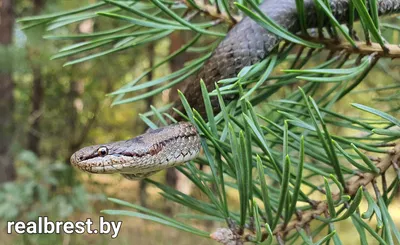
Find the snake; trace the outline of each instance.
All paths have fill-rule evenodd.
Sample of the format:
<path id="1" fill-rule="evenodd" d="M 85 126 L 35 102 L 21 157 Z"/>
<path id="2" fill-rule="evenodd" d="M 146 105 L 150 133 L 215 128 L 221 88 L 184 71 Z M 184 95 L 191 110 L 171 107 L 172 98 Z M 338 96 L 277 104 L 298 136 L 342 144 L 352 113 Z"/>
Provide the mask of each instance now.
<path id="1" fill-rule="evenodd" d="M 183 164 L 196 158 L 201 150 L 201 143 L 199 134 L 196 128 L 192 123 L 184 121 L 179 114 L 174 111 L 170 114 L 178 121 L 178 123 L 148 131 L 141 135 L 128 140 L 84 147 L 73 154 L 70 159 L 72 165 L 86 172 L 105 174 L 118 173 L 130 180 L 143 179 L 161 170 Z M 203 117 L 206 111 L 199 82 L 202 78 L 208 91 L 214 91 L 215 83 L 222 79 L 234 77 L 239 73 L 242 68 L 255 64 L 265 59 L 278 44 L 282 41 L 281 37 L 266 29 L 248 17 L 245 17 L 229 31 L 225 37 L 218 45 L 199 72 L 185 81 L 186 87 L 182 90 L 190 106 L 198 111 Z M 301 30 L 296 3 L 296 0 L 266 0 L 260 4 L 259 9 L 274 22 L 291 33 L 298 34 Z M 321 17 L 315 4 L 316 0 L 304 0 L 304 10 L 307 27 L 314 28 L 321 24 L 326 27 L 330 24 L 330 19 L 324 15 L 322 23 L 316 20 Z M 328 2 L 332 14 L 340 24 L 347 23 L 350 17 L 350 6 L 351 0 L 332 0 Z M 377 10 L 379 15 L 386 15 L 400 12 L 400 0 L 377 0 Z M 218 99 L 214 95 L 210 99 L 214 112 L 220 111 Z M 182 110 L 184 105 L 178 100 L 173 104 L 178 110 Z M 225 96 L 223 100 L 231 100 L 233 96 Z M 354 18 L 359 18 L 356 12 Z"/>

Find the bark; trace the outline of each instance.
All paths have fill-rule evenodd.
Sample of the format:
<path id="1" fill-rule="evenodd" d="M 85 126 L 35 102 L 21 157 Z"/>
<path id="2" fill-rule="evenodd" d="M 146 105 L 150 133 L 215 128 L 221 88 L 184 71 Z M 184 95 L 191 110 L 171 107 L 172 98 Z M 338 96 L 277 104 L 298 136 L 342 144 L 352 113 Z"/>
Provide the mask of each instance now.
<path id="1" fill-rule="evenodd" d="M 27 134 L 27 149 L 31 151 L 37 155 L 35 156 L 40 156 L 40 141 L 41 137 L 40 124 L 42 112 L 42 107 L 44 100 L 44 82 L 40 64 L 35 61 L 35 58 L 40 56 L 40 52 L 36 46 L 27 46 L 28 55 L 27 56 L 32 71 L 33 77 L 32 85 L 31 104 L 31 112 L 29 118 L 29 130 Z M 38 15 L 43 8 L 46 0 L 33 0 L 33 15 Z M 52 185 L 50 190 L 55 191 L 56 186 Z M 35 200 L 38 200 L 38 192 L 35 195 Z"/>
<path id="2" fill-rule="evenodd" d="M 43 8 L 46 2 L 46 0 L 33 0 L 34 5 L 33 8 L 33 14 L 36 15 L 40 13 L 40 12 Z"/>
<path id="3" fill-rule="evenodd" d="M 69 164 L 69 157 L 77 150 L 81 147 L 85 140 L 91 128 L 96 120 L 97 114 L 100 108 L 100 100 L 93 100 L 93 108 L 91 109 L 92 117 L 88 118 L 85 124 L 81 124 L 79 119 L 79 115 L 82 111 L 84 106 L 82 97 L 84 90 L 85 85 L 83 80 L 76 80 L 72 79 L 70 83 L 70 87 L 69 92 L 67 96 L 70 103 L 68 105 L 66 121 L 69 127 L 68 131 L 70 135 L 70 140 L 68 143 L 68 155 L 66 160 Z M 86 20 L 81 23 L 76 30 L 80 33 L 84 33 L 80 30 L 85 29 L 85 33 L 92 33 L 93 29 L 92 20 Z M 112 88 L 112 84 L 108 83 L 106 91 L 108 93 Z"/>
<path id="4" fill-rule="evenodd" d="M 40 155 L 39 149 L 40 143 L 40 130 L 41 110 L 44 99 L 44 94 L 43 77 L 41 71 L 40 66 L 35 62 L 34 57 L 38 57 L 37 48 L 33 47 L 28 49 L 28 60 L 29 60 L 33 75 L 33 79 L 31 99 L 31 104 L 32 106 L 30 116 L 30 128 L 27 137 L 27 149 L 33 152 L 38 156 Z M 43 8 L 46 0 L 33 0 L 33 15 L 38 15 Z"/>
<path id="5" fill-rule="evenodd" d="M 170 35 L 170 39 L 171 43 L 169 48 L 169 52 L 170 54 L 176 51 L 184 45 L 185 45 L 185 39 L 186 39 L 183 32 L 174 32 Z M 182 68 L 185 62 L 189 61 L 192 57 L 189 55 L 185 53 L 185 54 L 174 57 L 169 63 L 171 71 L 172 72 L 176 71 Z M 182 83 L 179 83 L 179 84 L 170 90 L 169 95 L 169 99 L 170 101 L 174 101 L 179 98 L 178 97 L 178 92 L 177 94 L 178 89 L 182 91 L 186 84 Z"/>
<path id="6" fill-rule="evenodd" d="M 2 57 L 3 61 L 7 61 L 7 66 L 0 67 L 0 136 L 0 183 L 14 180 L 16 178 L 16 174 L 14 166 L 14 160 L 11 151 L 14 129 L 14 121 L 13 117 L 14 99 L 13 94 L 14 84 L 12 76 L 12 57 L 10 53 L 7 49 L 7 46 L 12 46 L 13 27 L 14 21 L 13 4 L 12 0 L 0 0 L 0 46 L 4 46 L 4 57 Z"/>
<path id="7" fill-rule="evenodd" d="M 174 52 L 180 48 L 185 44 L 185 40 L 184 33 L 180 32 L 173 32 L 170 37 L 171 42 L 169 50 L 170 54 Z M 190 57 L 186 54 L 184 55 L 179 55 L 170 60 L 170 67 L 172 73 L 182 68 L 185 62 L 189 60 Z M 168 168 L 166 175 L 166 182 L 170 187 L 176 188 L 178 183 L 179 179 L 178 171 L 174 168 Z M 172 88 L 169 94 L 169 100 L 174 101 L 178 99 L 178 95 L 177 91 L 182 90 L 185 85 L 184 83 L 179 83 L 176 87 Z"/>
<path id="8" fill-rule="evenodd" d="M 44 97 L 44 93 L 43 80 L 40 68 L 36 67 L 32 64 L 33 76 L 33 83 L 32 88 L 31 103 L 32 107 L 30 117 L 30 129 L 27 136 L 27 148 L 38 156 L 40 155 L 39 149 L 40 141 L 40 121 L 42 112 L 41 110 L 43 102 Z"/>
<path id="9" fill-rule="evenodd" d="M 74 104 L 75 101 L 79 100 L 79 82 L 72 78 L 67 96 L 69 102 L 71 102 L 67 104 L 67 113 L 65 113 L 65 120 L 67 123 L 66 133 L 69 135 L 68 140 L 69 138 L 68 145 L 68 152 L 66 157 L 65 162 L 70 163 L 69 159 L 72 153 L 79 148 L 79 144 L 77 141 L 77 127 L 78 113 Z M 73 186 L 76 180 L 74 172 L 74 168 L 70 167 L 63 177 L 65 181 L 65 184 Z"/>
<path id="10" fill-rule="evenodd" d="M 146 207 L 147 205 L 147 195 L 146 191 L 147 183 L 143 180 L 141 180 L 139 186 L 139 198 L 141 206 Z M 149 67 L 151 67 L 154 65 L 155 51 L 154 43 L 150 43 L 147 48 L 147 51 L 149 59 Z M 146 108 L 150 109 L 150 107 L 153 103 L 153 97 L 150 97 L 145 100 L 146 104 Z M 148 81 L 151 81 L 153 78 L 153 72 L 150 72 L 147 77 Z M 138 117 L 136 117 L 137 121 L 141 119 Z M 135 125 L 139 124 L 136 121 Z"/>
<path id="11" fill-rule="evenodd" d="M 78 126 L 78 109 L 76 105 L 81 101 L 80 95 L 80 91 L 79 87 L 83 85 L 79 84 L 83 82 L 80 81 L 72 80 L 70 82 L 70 87 L 67 96 L 69 102 L 67 106 L 68 106 L 66 115 L 65 120 L 68 126 L 67 132 L 68 131 L 71 139 L 68 143 L 68 147 L 69 151 L 67 162 L 69 162 L 69 157 L 74 151 L 78 150 L 83 140 L 80 139 L 82 134 L 80 133 L 80 129 Z"/>
<path id="12" fill-rule="evenodd" d="M 68 152 L 65 161 L 66 163 L 70 163 L 70 156 L 77 150 L 81 148 L 90 131 L 96 120 L 98 112 L 100 108 L 100 101 L 94 98 L 91 102 L 92 108 L 87 108 L 84 104 L 82 96 L 84 91 L 85 85 L 83 80 L 76 79 L 72 77 L 70 82 L 70 86 L 69 91 L 67 97 L 69 102 L 67 105 L 67 112 L 65 115 L 65 120 L 67 123 L 67 127 L 65 131 L 69 135 L 67 144 L 68 146 Z M 78 33 L 82 33 L 81 30 L 84 29 L 86 33 L 93 33 L 93 25 L 91 24 L 92 20 L 86 20 L 81 23 L 77 28 Z M 69 172 L 64 175 L 65 180 L 67 185 L 74 185 L 76 181 L 75 175 L 74 168 L 69 168 Z M 80 123 L 80 115 L 85 106 L 85 110 L 86 110 L 91 112 L 92 116 L 86 120 L 85 124 Z M 112 88 L 109 83 L 106 92 L 110 92 Z"/>
<path id="13" fill-rule="evenodd" d="M 67 123 L 67 127 L 64 131 L 69 135 L 68 148 L 68 152 L 65 161 L 66 163 L 70 163 L 70 156 L 76 151 L 81 148 L 84 142 L 96 120 L 97 115 L 100 108 L 100 101 L 93 99 L 93 107 L 86 109 L 91 112 L 92 116 L 86 120 L 85 124 L 80 123 L 79 116 L 83 109 L 83 104 L 82 97 L 84 84 L 84 80 L 70 80 L 70 88 L 67 97 L 70 102 L 68 105 L 67 112 L 65 115 L 65 120 Z M 65 180 L 67 185 L 74 185 L 76 181 L 75 175 L 74 168 L 69 168 L 69 172 L 64 175 Z"/>
<path id="14" fill-rule="evenodd" d="M 0 26 L 1 33 L 0 38 L 0 44 L 4 45 L 8 45 L 12 44 L 13 27 L 14 25 L 15 18 L 13 10 L 13 1 L 11 0 L 0 0 L 0 21 L 1 19 Z"/>

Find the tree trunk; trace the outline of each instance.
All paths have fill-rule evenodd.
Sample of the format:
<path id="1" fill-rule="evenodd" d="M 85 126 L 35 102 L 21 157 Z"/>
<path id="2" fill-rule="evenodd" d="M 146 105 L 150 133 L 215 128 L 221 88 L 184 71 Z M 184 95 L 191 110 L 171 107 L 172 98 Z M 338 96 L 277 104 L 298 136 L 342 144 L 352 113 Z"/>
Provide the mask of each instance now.
<path id="1" fill-rule="evenodd" d="M 27 136 L 27 148 L 38 156 L 40 155 L 39 149 L 40 141 L 40 125 L 41 111 L 43 100 L 44 91 L 43 82 L 41 71 L 39 67 L 32 65 L 33 75 L 33 80 L 31 100 L 32 108 L 30 116 L 30 129 Z"/>
<path id="2" fill-rule="evenodd" d="M 14 102 L 13 91 L 14 85 L 12 77 L 12 53 L 6 48 L 12 45 L 14 17 L 12 0 L 0 0 L 0 46 L 3 46 L 4 54 L 2 58 L 3 62 L 7 61 L 6 66 L 0 66 L 0 136 L 0 183 L 14 180 L 16 176 L 14 165 L 14 161 L 11 150 L 14 129 L 13 110 Z"/>
<path id="3" fill-rule="evenodd" d="M 33 152 L 38 156 L 40 155 L 40 149 L 39 151 L 40 141 L 40 123 L 42 111 L 41 110 L 44 99 L 44 91 L 43 78 L 40 67 L 34 60 L 38 55 L 37 49 L 33 46 L 32 48 L 28 47 L 28 60 L 29 60 L 33 75 L 31 101 L 32 109 L 31 107 L 30 120 L 29 119 L 30 126 L 29 131 L 27 137 L 27 149 Z M 38 15 L 43 8 L 46 0 L 33 0 L 34 5 L 33 8 L 33 15 Z"/>
<path id="4" fill-rule="evenodd" d="M 33 14 L 36 15 L 40 13 L 40 12 L 43 8 L 45 4 L 46 0 L 33 0 L 34 6 L 33 10 Z"/>
<path id="5" fill-rule="evenodd" d="M 169 50 L 170 54 L 176 51 L 185 44 L 184 32 L 173 32 L 170 37 L 171 42 Z M 173 58 L 169 63 L 171 71 L 172 73 L 182 68 L 185 62 L 191 58 L 186 54 L 184 55 L 179 55 Z M 166 175 L 166 182 L 170 187 L 176 188 L 177 186 L 179 176 L 178 171 L 174 168 L 168 168 Z M 181 92 L 185 85 L 184 83 L 179 83 L 176 87 L 172 88 L 169 94 L 169 100 L 174 101 L 179 98 L 177 92 L 178 88 Z"/>
<path id="6" fill-rule="evenodd" d="M 140 180 L 139 189 L 139 198 L 141 206 L 146 207 L 147 205 L 147 195 L 146 190 L 147 184 L 144 180 Z M 147 52 L 149 59 L 149 67 L 153 67 L 154 63 L 155 55 L 155 50 L 154 43 L 150 43 L 147 48 Z M 146 104 L 146 108 L 150 110 L 150 107 L 153 103 L 153 97 L 149 97 L 145 100 Z M 148 81 L 151 81 L 153 78 L 153 72 L 150 72 L 147 76 Z M 140 121 L 140 117 L 136 117 L 136 121 L 139 121 Z M 139 124 L 136 122 L 135 125 Z"/>

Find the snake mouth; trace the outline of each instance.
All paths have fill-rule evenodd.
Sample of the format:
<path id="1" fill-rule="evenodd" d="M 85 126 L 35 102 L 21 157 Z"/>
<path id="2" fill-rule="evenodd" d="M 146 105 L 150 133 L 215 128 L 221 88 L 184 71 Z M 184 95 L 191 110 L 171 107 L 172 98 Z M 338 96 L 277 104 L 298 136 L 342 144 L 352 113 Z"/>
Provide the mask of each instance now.
<path id="1" fill-rule="evenodd" d="M 80 156 L 78 151 L 71 156 L 70 161 L 73 166 L 79 168 L 79 169 L 89 173 L 114 173 L 119 172 L 119 169 L 122 168 L 121 164 L 115 164 L 115 160 L 114 162 L 112 156 L 102 157 L 98 157 L 84 158 L 81 154 Z"/>
<path id="2" fill-rule="evenodd" d="M 70 163 L 74 166 L 78 167 L 80 161 L 79 160 L 79 156 L 78 158 L 77 153 L 74 153 L 70 158 Z"/>
<path id="3" fill-rule="evenodd" d="M 99 174 L 127 173 L 136 173 L 139 166 L 132 166 L 132 161 L 134 161 L 134 157 L 118 154 L 112 154 L 104 156 L 99 156 L 87 158 L 82 157 L 78 151 L 71 156 L 70 161 L 73 166 L 78 168 L 83 171 L 90 173 Z"/>
<path id="4" fill-rule="evenodd" d="M 88 158 L 81 160 L 82 159 L 78 152 L 72 155 L 70 160 L 72 165 L 85 172 L 97 174 L 109 174 L 118 173 L 132 175 L 137 175 L 141 177 L 151 175 L 146 173 L 157 172 L 163 169 L 185 163 L 186 162 L 192 160 L 197 157 L 200 149 L 198 148 L 189 151 L 185 154 L 180 152 L 168 159 L 164 163 L 160 162 L 156 164 L 152 164 L 157 160 L 150 154 L 147 154 L 139 160 L 138 156 L 130 156 L 118 154 L 114 155 L 100 156 Z"/>

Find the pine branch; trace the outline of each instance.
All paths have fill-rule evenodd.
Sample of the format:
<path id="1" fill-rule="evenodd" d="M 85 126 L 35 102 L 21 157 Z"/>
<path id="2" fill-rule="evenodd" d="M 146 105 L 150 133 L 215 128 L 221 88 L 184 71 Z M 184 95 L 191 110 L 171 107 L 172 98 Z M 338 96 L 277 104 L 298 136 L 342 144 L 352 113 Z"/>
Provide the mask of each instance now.
<path id="1" fill-rule="evenodd" d="M 384 58 L 390 58 L 394 59 L 396 58 L 400 58 L 400 46 L 396 44 L 386 44 L 387 50 L 384 50 L 380 44 L 373 42 L 369 44 L 365 42 L 359 41 L 355 41 L 357 48 L 356 48 L 347 41 L 339 41 L 339 42 L 335 39 L 320 38 L 306 37 L 303 36 L 304 39 L 310 41 L 317 43 L 324 44 L 324 49 L 334 52 L 346 51 L 346 52 L 351 54 L 370 55 L 376 53 L 379 58 L 383 57 Z"/>
<path id="2" fill-rule="evenodd" d="M 358 189 L 362 186 L 366 186 L 372 183 L 379 177 L 383 175 L 391 166 L 399 163 L 400 159 L 400 142 L 398 142 L 395 147 L 386 154 L 385 158 L 378 161 L 376 165 L 380 170 L 379 174 L 370 173 L 366 173 L 359 175 L 354 176 L 349 180 L 347 182 L 346 190 L 348 190 L 344 193 L 352 197 L 356 194 Z M 326 201 L 322 201 L 317 204 L 313 210 L 308 211 L 304 212 L 299 215 L 300 219 L 291 221 L 287 226 L 279 225 L 274 231 L 274 235 L 284 235 L 288 233 L 297 227 L 303 227 L 311 222 L 315 217 L 328 212 L 328 205 Z M 338 201 L 341 197 L 339 192 L 334 195 L 334 200 Z"/>
<path id="3" fill-rule="evenodd" d="M 382 159 L 378 158 L 377 157 L 377 162 L 376 167 L 380 169 L 380 173 L 379 174 L 369 173 L 364 173 L 363 175 L 359 176 L 353 176 L 347 183 L 347 194 L 351 196 L 353 196 L 357 191 L 360 186 L 365 186 L 371 183 L 378 177 L 384 174 L 389 168 L 391 166 L 396 163 L 399 163 L 400 157 L 400 142 L 397 142 L 395 147 L 387 153 L 386 157 Z M 339 198 L 337 194 L 336 194 L 335 198 L 337 199 Z"/>
<path id="4" fill-rule="evenodd" d="M 397 142 L 395 147 L 387 153 L 383 159 L 377 158 L 376 166 L 380 169 L 380 174 L 366 173 L 354 176 L 347 181 L 346 192 L 343 194 L 346 194 L 353 198 L 360 187 L 373 183 L 376 179 L 384 174 L 392 165 L 395 169 L 397 167 L 400 161 L 400 142 Z M 303 212 L 299 211 L 297 215 L 298 219 L 292 221 L 287 224 L 281 224 L 277 226 L 273 232 L 273 235 L 280 237 L 284 237 L 293 230 L 299 228 L 304 228 L 312 221 L 323 214 L 329 213 L 328 205 L 327 201 L 320 201 L 314 203 L 314 208 Z M 211 238 L 225 245 L 233 244 L 237 245 L 245 242 L 254 241 L 254 236 L 251 234 L 246 234 L 239 236 L 233 229 L 233 231 L 227 228 L 220 228 L 210 235 Z M 341 193 L 337 193 L 332 196 L 335 201 L 339 201 L 341 198 Z M 265 231 L 262 236 L 262 241 L 268 238 L 269 234 Z"/>
<path id="5" fill-rule="evenodd" d="M 199 213 L 188 214 L 186 218 L 205 219 L 226 222 L 227 228 L 222 228 L 211 234 L 211 238 L 225 244 L 241 245 L 245 242 L 259 243 L 263 240 L 275 240 L 280 244 L 300 238 L 310 245 L 324 226 L 329 225 L 329 234 L 316 244 L 321 244 L 330 239 L 340 242 L 333 223 L 340 219 L 361 217 L 355 212 L 364 193 L 369 205 L 370 217 L 383 220 L 379 210 L 388 213 L 386 209 L 399 187 L 399 178 L 386 185 L 385 172 L 392 166 L 399 177 L 400 141 L 389 153 L 383 148 L 398 140 L 399 133 L 387 130 L 395 125 L 400 126 L 398 120 L 385 112 L 357 104 L 352 104 L 357 108 L 379 117 L 379 120 L 364 119 L 356 115 L 341 114 L 330 109 L 362 82 L 376 64 L 384 68 L 385 73 L 390 73 L 389 61 L 380 58 L 400 58 L 400 46 L 385 43 L 380 31 L 377 13 L 371 13 L 361 4 L 361 0 L 353 1 L 357 6 L 349 5 L 348 31 L 343 27 L 323 0 L 316 0 L 315 5 L 321 7 L 317 15 L 326 21 L 330 21 L 331 26 L 326 28 L 327 39 L 321 25 L 307 26 L 306 15 L 300 1 L 296 0 L 303 37 L 296 36 L 277 26 L 274 30 L 287 42 L 276 49 L 263 61 L 243 68 L 236 77 L 218 81 L 216 91 L 208 91 L 203 83 L 202 91 L 208 122 L 196 111 L 191 109 L 182 93 L 181 98 L 189 120 L 197 126 L 201 134 L 204 153 L 195 162 L 209 166 L 211 172 L 202 172 L 191 163 L 178 167 L 209 200 L 200 200 L 152 180 L 148 181 L 162 190 L 163 197 Z M 61 27 L 73 22 L 65 22 L 66 17 L 74 21 L 102 16 L 120 21 L 123 25 L 117 28 L 83 35 L 46 36 L 55 40 L 71 40 L 74 44 L 63 48 L 54 58 L 80 55 L 66 64 L 76 64 L 136 46 L 155 42 L 168 36 L 174 31 L 189 31 L 197 34 L 193 39 L 111 95 L 115 96 L 114 105 L 128 103 L 148 98 L 162 92 L 183 81 L 200 69 L 224 34 L 213 27 L 221 23 L 233 27 L 243 17 L 232 14 L 227 0 L 210 1 L 194 0 L 180 0 L 178 9 L 172 2 L 156 0 L 145 2 L 104 0 L 103 5 L 95 5 L 61 14 L 26 20 L 26 22 L 45 21 L 53 27 Z M 150 220 L 204 237 L 209 237 L 208 232 L 150 210 L 118 200 L 113 201 L 140 211 L 110 210 L 110 214 L 127 215 Z M 182 69 L 146 82 L 141 81 L 150 73 L 183 52 L 198 52 L 200 57 L 188 63 Z M 272 22 L 267 18 L 257 14 L 257 6 L 248 9 L 250 1 L 243 1 L 244 5 L 239 5 L 245 14 L 265 24 L 265 28 L 270 28 Z M 375 189 L 377 200 L 373 200 L 365 189 L 360 188 L 376 181 L 377 177 L 382 177 L 382 195 Z M 361 237 L 364 230 L 368 230 L 375 239 L 383 244 L 391 239 L 385 234 L 378 234 L 360 218 L 360 224 L 364 222 L 365 227 L 358 231 Z M 358 16 L 362 17 L 360 22 L 365 30 L 365 41 L 361 42 L 354 36 L 353 23 Z M 235 210 L 228 201 L 226 188 L 233 188 L 239 196 L 240 211 Z M 389 101 L 396 97 L 398 86 L 379 85 L 376 91 L 381 89 L 394 91 L 392 95 L 381 98 Z M 210 97 L 217 97 L 222 112 L 214 115 Z M 198 13 L 215 20 L 206 22 L 188 21 Z M 361 150 L 386 154 L 385 158 L 368 158 Z M 162 114 L 169 106 L 159 110 L 153 109 L 151 114 L 163 122 Z M 326 200 L 311 200 L 310 195 L 315 192 L 326 194 Z M 394 225 L 385 225 L 385 232 L 392 230 L 400 242 L 400 233 Z M 335 130 L 358 130 L 357 136 L 350 137 Z M 318 27 L 321 38 L 310 37 L 310 27 Z M 206 36 L 215 41 L 206 47 L 197 40 Z M 312 220 L 322 220 L 320 228 L 307 229 Z M 332 194 L 329 184 L 335 184 L 341 191 Z M 285 96 L 279 95 L 280 101 L 272 98 L 280 90 L 285 90 Z M 237 98 L 229 103 L 223 99 L 225 95 Z M 315 181 L 314 176 L 323 176 L 324 180 Z M 101 7 L 101 12 L 86 11 Z M 150 119 L 145 117 L 149 126 L 154 126 Z M 329 51 L 328 57 L 324 57 L 323 51 Z M 292 89 L 300 85 L 302 89 L 296 91 Z M 342 212 L 348 215 L 336 217 Z M 371 38 L 377 42 L 371 44 Z M 253 176 L 254 169 L 258 176 Z"/>
<path id="6" fill-rule="evenodd" d="M 228 13 L 221 12 L 218 6 L 207 4 L 202 1 L 196 0 L 191 1 L 187 0 L 184 0 L 184 2 L 188 7 L 192 9 L 197 10 L 210 17 L 213 19 L 217 19 L 222 21 L 226 23 L 231 27 L 235 25 L 237 23 L 242 19 L 242 16 L 236 15 L 232 15 Z"/>

